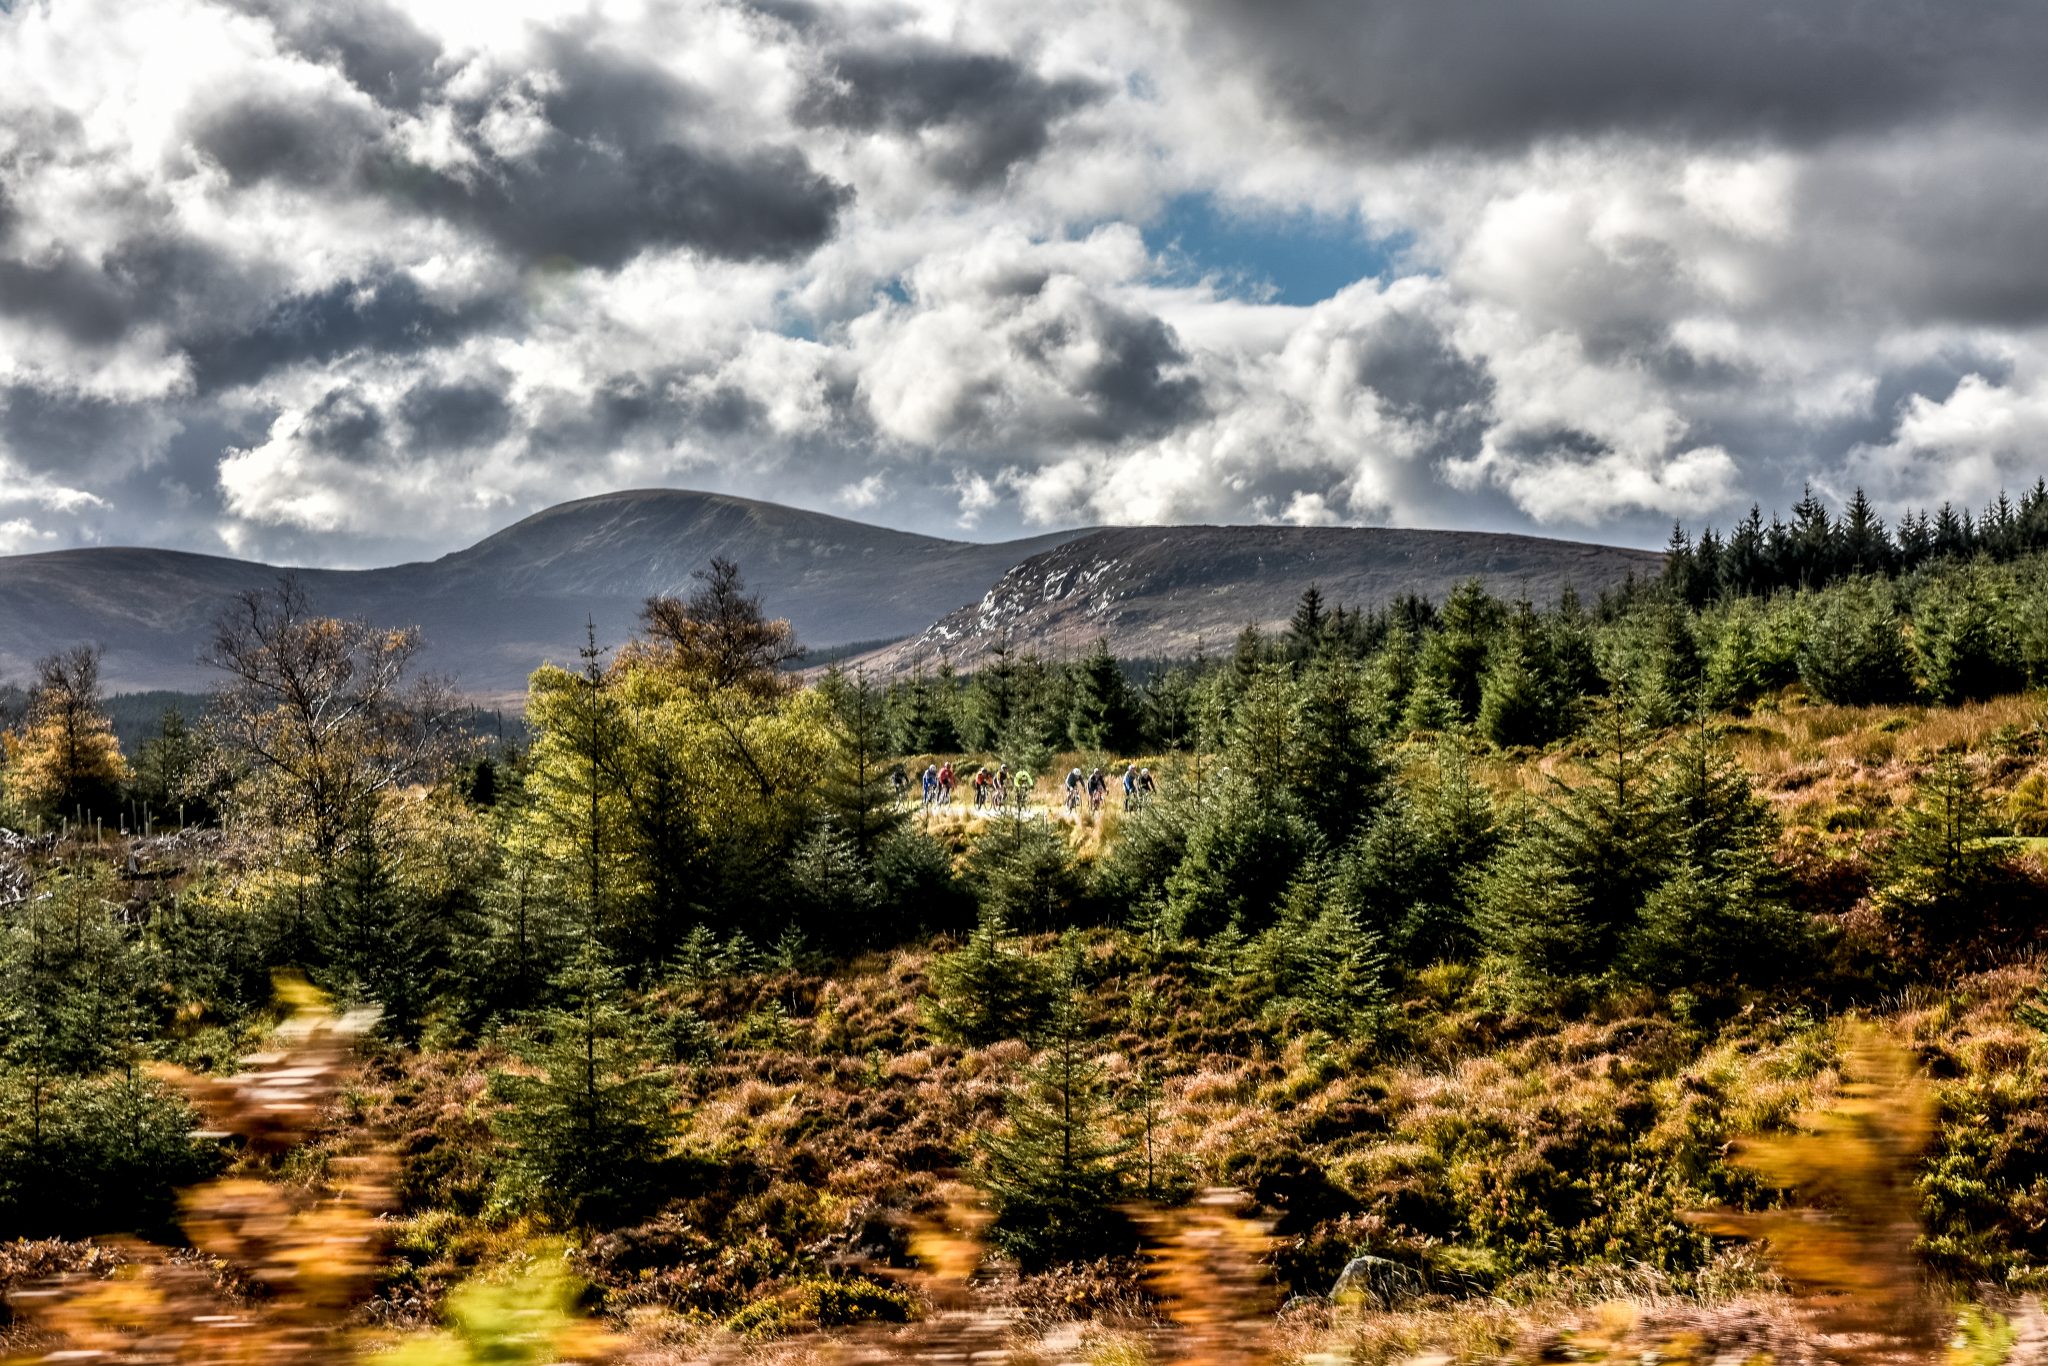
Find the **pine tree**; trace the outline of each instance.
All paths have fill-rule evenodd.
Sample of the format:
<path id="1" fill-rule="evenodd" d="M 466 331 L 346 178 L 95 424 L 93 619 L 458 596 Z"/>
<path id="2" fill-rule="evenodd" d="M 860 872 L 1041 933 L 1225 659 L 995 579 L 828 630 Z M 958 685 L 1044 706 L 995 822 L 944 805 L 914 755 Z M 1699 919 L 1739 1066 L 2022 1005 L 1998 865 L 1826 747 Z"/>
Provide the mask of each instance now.
<path id="1" fill-rule="evenodd" d="M 1895 566 L 1896 555 L 1887 530 L 1860 486 L 1854 492 L 1838 528 L 1839 544 L 1838 559 L 1843 572 L 1854 575 L 1883 575 L 1891 572 Z"/>
<path id="2" fill-rule="evenodd" d="M 1722 581 L 1724 591 L 1741 596 L 1761 596 L 1769 592 L 1772 586 L 1767 557 L 1767 550 L 1760 508 L 1754 503 L 1748 515 L 1731 534 L 1723 560 Z"/>
<path id="3" fill-rule="evenodd" d="M 790 928 L 823 938 L 842 948 L 866 947 L 891 941 L 890 928 L 876 923 L 882 908 L 882 891 L 872 875 L 873 853 L 880 841 L 870 845 L 870 855 L 864 856 L 852 836 L 827 817 L 803 837 L 789 856 L 789 877 L 798 899 L 799 914 Z"/>
<path id="4" fill-rule="evenodd" d="M 455 965 L 463 985 L 463 996 L 482 1020 L 534 1006 L 545 997 L 553 971 L 574 951 L 584 919 L 577 904 L 572 872 L 551 855 L 545 828 L 527 814 L 524 789 L 515 789 L 494 811 L 490 824 L 495 862 L 466 933 L 457 936 L 453 945 Z"/>
<path id="5" fill-rule="evenodd" d="M 1666 544 L 1663 577 L 1665 587 L 1675 601 L 1695 606 L 1702 589 L 1701 581 L 1704 576 L 1700 574 L 1692 543 L 1681 523 L 1675 522 Z"/>
<path id="6" fill-rule="evenodd" d="M 1763 622 L 1754 601 L 1736 599 L 1721 612 L 1701 682 L 1700 700 L 1709 709 L 1746 714 L 1750 706 L 1781 681 L 1773 665 Z"/>
<path id="7" fill-rule="evenodd" d="M 135 791 L 154 823 L 164 822 L 183 809 L 192 820 L 201 821 L 211 816 L 211 803 L 200 789 L 204 748 L 199 738 L 190 730 L 180 709 L 169 707 L 160 716 L 157 734 L 140 745 L 135 771 Z"/>
<path id="8" fill-rule="evenodd" d="M 1062 928 L 1072 923 L 1074 909 L 1086 889 L 1067 838 L 1053 822 L 1014 815 L 994 822 L 978 841 L 966 864 L 969 881 L 979 890 L 982 904 L 1011 924 L 1039 931 Z"/>
<path id="9" fill-rule="evenodd" d="M 1808 485 L 1793 509 L 1793 522 L 1789 532 L 1790 566 L 1793 586 L 1818 589 L 1832 582 L 1837 573 L 1837 545 L 1834 525 L 1825 504 Z"/>
<path id="10" fill-rule="evenodd" d="M 1137 709 L 1131 689 L 1116 658 L 1109 651 L 1106 638 L 1098 638 L 1091 652 L 1074 670 L 1074 695 L 1068 721 L 1068 735 L 1072 744 L 1081 751 L 1114 754 L 1128 751 L 1135 737 Z"/>
<path id="11" fill-rule="evenodd" d="M 1297 697 L 1289 766 L 1292 770 L 1291 785 L 1299 795 L 1303 813 L 1329 844 L 1340 845 L 1368 821 L 1389 771 L 1379 752 L 1374 700 L 1367 671 L 1353 660 L 1332 656 L 1308 666 L 1296 687 Z"/>
<path id="12" fill-rule="evenodd" d="M 940 1038 L 971 1047 L 982 1047 L 1009 1038 L 1037 1038 L 1051 1017 L 1055 984 L 1047 966 L 1011 942 L 1002 913 L 992 908 L 983 911 L 979 923 L 960 950 L 935 957 L 928 972 L 931 993 L 924 1004 L 927 1023 Z"/>
<path id="13" fill-rule="evenodd" d="M 1291 803 L 1255 786 L 1242 772 L 1234 770 L 1206 786 L 1188 831 L 1185 855 L 1167 879 L 1167 921 L 1176 937 L 1204 939 L 1234 925 L 1248 932 L 1269 923 L 1291 875 L 1316 845 L 1316 832 L 1296 813 Z"/>
<path id="14" fill-rule="evenodd" d="M 1290 656 L 1297 661 L 1311 659 L 1323 648 L 1329 623 L 1322 595 L 1316 586 L 1311 585 L 1302 594 L 1290 621 L 1286 637 L 1287 650 Z"/>
<path id="15" fill-rule="evenodd" d="M 1886 863 L 1887 882 L 1878 899 L 1882 910 L 1913 940 L 1924 948 L 1941 949 L 1960 943 L 1995 923 L 1999 909 L 1997 888 L 2008 872 L 2002 852 L 1985 841 L 1996 829 L 1982 779 L 1962 755 L 1947 753 L 1939 756 L 1917 783 Z"/>
<path id="16" fill-rule="evenodd" d="M 595 942 L 586 938 L 555 986 L 564 1005 L 541 1012 L 505 1040 L 523 1066 L 492 1074 L 492 1092 L 504 1105 L 492 1122 L 505 1147 L 503 1189 L 512 1205 L 535 1210 L 564 1227 L 617 1224 L 645 1207 L 658 1188 L 659 1168 L 674 1130 L 672 1083 L 654 1055 L 646 1025 L 624 1006 L 621 979 Z"/>
<path id="17" fill-rule="evenodd" d="M 959 742 L 970 752 L 982 752 L 996 749 L 1008 733 L 1014 716 L 1023 702 L 1023 680 L 1009 640 L 1005 638 L 993 647 L 989 660 L 973 674 L 960 696 L 957 712 Z M 904 747 L 902 753 L 924 753 L 922 749 Z"/>
<path id="18" fill-rule="evenodd" d="M 1959 516 L 1951 504 L 1944 502 L 1936 514 L 1932 537 L 1932 557 L 1944 559 L 1962 559 L 1971 554 L 1973 537 L 1967 516 Z"/>
<path id="19" fill-rule="evenodd" d="M 889 773 L 890 754 L 884 694 L 861 673 L 848 675 L 834 667 L 817 686 L 828 703 L 834 750 L 816 795 L 827 814 L 849 841 L 857 863 L 866 867 L 880 842 L 907 822 L 908 814 L 900 808 Z"/>
<path id="20" fill-rule="evenodd" d="M 1698 704 L 1705 673 L 1705 665 L 1690 613 L 1670 606 L 1654 614 L 1651 624 L 1651 662 L 1644 704 L 1661 717 L 1673 721 L 1689 716 Z"/>
<path id="21" fill-rule="evenodd" d="M 1458 720 L 1468 723 L 1476 719 L 1488 653 L 1507 615 L 1501 603 L 1487 594 L 1476 578 L 1457 587 L 1444 605 L 1441 628 L 1430 637 L 1423 651 L 1422 670 L 1453 703 Z"/>
<path id="22" fill-rule="evenodd" d="M 1028 1271 L 1125 1252 L 1133 1243 L 1131 1228 L 1116 1207 L 1126 1188 L 1129 1144 L 1114 1133 L 1105 1069 L 1094 1059 L 1070 982 L 1054 1003 L 1044 1048 L 1008 1101 L 1005 1126 L 980 1138 L 978 1177 L 994 1208 L 993 1240 Z"/>
<path id="23" fill-rule="evenodd" d="M 1938 579 L 1915 603 L 1913 648 L 1928 692 L 1946 706 L 2018 690 L 2025 677 L 2020 643 L 2012 627 L 2012 615 L 1984 573 L 1967 570 Z"/>
<path id="24" fill-rule="evenodd" d="M 1734 983 L 1769 984 L 1794 973 L 1805 959 L 1811 936 L 1806 918 L 1789 905 L 1782 879 L 1770 858 L 1778 827 L 1768 804 L 1755 795 L 1747 774 L 1723 749 L 1704 722 L 1691 726 L 1670 756 L 1659 786 L 1659 799 L 1667 815 L 1676 861 L 1670 876 L 1646 898 L 1638 923 L 1624 933 L 1621 957 L 1624 969 L 1635 979 L 1664 987 L 1698 985 L 1717 990 Z"/>
<path id="25" fill-rule="evenodd" d="M 1915 689 L 1901 626 L 1880 586 L 1861 580 L 1818 595 L 1808 613 L 1797 651 L 1800 679 L 1817 700 L 1834 704 L 1861 705 L 1899 702 L 1911 699 Z"/>
<path id="26" fill-rule="evenodd" d="M 1557 793 L 1488 871 L 1482 901 L 1492 940 L 1534 973 L 1546 976 L 1592 975 L 1606 969 L 1618 955 L 1624 935 L 1635 925 L 1647 895 L 1670 873 L 1672 820 L 1658 793 L 1659 764 L 1645 729 L 1622 698 L 1600 702 L 1587 735 L 1597 747 L 1584 781 L 1572 786 L 1556 778 Z"/>
<path id="27" fill-rule="evenodd" d="M 1696 588 L 1688 603 L 1696 610 L 1703 609 L 1719 598 L 1725 590 L 1723 586 L 1726 549 L 1720 536 L 1711 526 L 1702 531 L 1694 550 L 1694 573 Z"/>
<path id="28" fill-rule="evenodd" d="M 1489 794 L 1473 778 L 1461 747 L 1445 742 L 1421 781 L 1400 785 L 1370 827 L 1344 853 L 1336 866 L 1335 895 L 1402 961 L 1419 966 L 1467 958 L 1475 948 L 1474 893 L 1478 873 L 1494 853 L 1500 834 Z"/>
<path id="29" fill-rule="evenodd" d="M 1550 636 L 1528 602 L 1519 603 L 1498 644 L 1490 652 L 1477 715 L 1478 731 L 1498 747 L 1540 746 L 1571 730 L 1575 697 L 1566 695 L 1552 654 Z"/>
<path id="30" fill-rule="evenodd" d="M 1179 750 L 1185 748 L 1193 738 L 1195 727 L 1194 673 L 1186 667 L 1173 667 L 1156 672 L 1146 680 L 1139 697 L 1141 743 L 1147 752 Z"/>
<path id="31" fill-rule="evenodd" d="M 1301 796 L 1296 786 L 1300 773 L 1300 739 L 1296 681 L 1285 665 L 1262 665 L 1240 688 L 1229 717 L 1223 760 L 1234 774 L 1240 775 L 1275 802 L 1293 803 Z"/>
<path id="32" fill-rule="evenodd" d="M 584 925 L 592 933 L 613 928 L 620 922 L 632 872 L 628 860 L 627 826 L 631 815 L 623 784 L 629 738 L 625 710 L 591 624 L 577 673 L 544 665 L 529 681 L 528 719 L 538 732 L 526 783 L 531 818 L 546 832 L 552 851 L 574 872 L 569 884 L 580 899 Z"/>
<path id="33" fill-rule="evenodd" d="M 440 974 L 446 939 L 440 909 L 399 884 L 397 865 L 406 854 L 381 832 L 367 831 L 351 839 L 336 868 L 330 895 L 323 899 L 315 929 L 316 940 L 327 961 L 321 980 L 344 1001 L 376 1004 L 381 1009 L 380 1027 L 396 1039 L 414 1041 Z"/>
<path id="34" fill-rule="evenodd" d="M 890 691 L 889 731 L 896 754 L 950 754 L 961 747 L 961 734 L 952 717 L 952 668 L 946 666 L 935 681 L 920 667 L 906 684 L 895 684 Z"/>
<path id="35" fill-rule="evenodd" d="M 1310 858 L 1292 881 L 1276 924 L 1261 934 L 1247 953 L 1247 968 L 1282 998 L 1282 1004 L 1307 1027 L 1345 1038 L 1366 1039 L 1379 1027 L 1389 995 L 1386 983 L 1387 961 L 1377 934 L 1363 925 L 1358 914 L 1339 889 L 1340 880 L 1325 858 Z"/>

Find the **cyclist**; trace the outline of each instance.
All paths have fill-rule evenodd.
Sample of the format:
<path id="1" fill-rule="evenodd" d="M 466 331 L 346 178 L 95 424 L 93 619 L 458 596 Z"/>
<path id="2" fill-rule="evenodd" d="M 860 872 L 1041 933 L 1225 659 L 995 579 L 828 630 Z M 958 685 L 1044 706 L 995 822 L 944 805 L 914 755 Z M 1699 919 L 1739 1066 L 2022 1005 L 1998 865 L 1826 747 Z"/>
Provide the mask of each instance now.
<path id="1" fill-rule="evenodd" d="M 1087 779 L 1087 792 L 1092 812 L 1099 812 L 1107 793 L 1107 780 L 1101 767 L 1095 767 Z"/>
<path id="2" fill-rule="evenodd" d="M 1121 779 L 1121 784 L 1125 810 L 1129 811 L 1135 809 L 1138 785 L 1137 780 L 1137 766 L 1133 763 L 1128 765 Z"/>
<path id="3" fill-rule="evenodd" d="M 1081 801 L 1084 779 L 1081 769 L 1077 766 L 1070 770 L 1065 780 L 1066 808 L 1070 811 L 1077 810 Z"/>
<path id="4" fill-rule="evenodd" d="M 1010 796 L 1011 774 L 1006 762 L 999 766 L 993 779 L 995 808 L 1000 811 L 1006 808 Z"/>
<path id="5" fill-rule="evenodd" d="M 948 805 L 952 803 L 956 777 L 954 767 L 949 759 L 940 768 L 937 776 L 938 782 L 938 800 L 940 804 Z"/>
<path id="6" fill-rule="evenodd" d="M 1156 781 L 1152 772 L 1149 768 L 1144 768 L 1139 771 L 1138 780 L 1138 793 L 1141 806 L 1147 804 L 1156 790 Z"/>
<path id="7" fill-rule="evenodd" d="M 925 764 L 923 781 L 924 788 L 924 803 L 927 808 L 937 806 L 939 802 L 939 766 L 935 764 Z"/>
<path id="8" fill-rule="evenodd" d="M 906 801 L 908 789 L 908 780 L 904 769 L 900 765 L 891 769 L 890 779 L 895 801 L 900 805 Z"/>
<path id="9" fill-rule="evenodd" d="M 1013 798 L 1020 813 L 1028 807 L 1031 791 L 1035 781 L 1034 776 L 1028 769 L 1020 768 L 1015 775 L 1013 785 Z"/>
<path id="10" fill-rule="evenodd" d="M 971 778 L 972 796 L 972 807 L 979 810 L 984 802 L 987 779 L 987 771 L 985 767 L 978 766 Z"/>

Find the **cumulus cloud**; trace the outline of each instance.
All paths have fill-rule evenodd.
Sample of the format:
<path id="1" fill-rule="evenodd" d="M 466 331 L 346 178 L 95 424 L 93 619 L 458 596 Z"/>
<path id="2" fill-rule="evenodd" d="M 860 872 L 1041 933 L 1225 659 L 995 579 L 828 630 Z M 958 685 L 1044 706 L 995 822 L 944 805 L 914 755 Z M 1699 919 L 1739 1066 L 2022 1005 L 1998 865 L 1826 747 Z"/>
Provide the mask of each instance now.
<path id="1" fill-rule="evenodd" d="M 1451 0 L 1436 6 L 1231 0 L 622 0 L 396 4 L 384 0 L 18 0 L 0 20 L 0 548 L 140 539 L 341 564 L 444 551 L 550 502 L 637 484 L 704 485 L 942 531 L 1121 521 L 1361 522 L 1555 528 L 1654 545 L 1668 522 L 1862 484 L 1889 509 L 2027 484 L 2048 425 L 2048 282 L 2035 259 L 2048 213 L 2048 16 L 2018 0 L 1992 0 L 1964 24 L 1923 0 L 1747 0 L 1683 10 L 1616 0 Z M 1229 224 L 1308 222 L 1327 245 L 1356 230 L 1356 276 L 1321 300 L 1281 306 L 1243 287 L 1265 262 L 1231 256 Z M 1216 233 L 1164 232 L 1167 206 L 1207 201 Z"/>

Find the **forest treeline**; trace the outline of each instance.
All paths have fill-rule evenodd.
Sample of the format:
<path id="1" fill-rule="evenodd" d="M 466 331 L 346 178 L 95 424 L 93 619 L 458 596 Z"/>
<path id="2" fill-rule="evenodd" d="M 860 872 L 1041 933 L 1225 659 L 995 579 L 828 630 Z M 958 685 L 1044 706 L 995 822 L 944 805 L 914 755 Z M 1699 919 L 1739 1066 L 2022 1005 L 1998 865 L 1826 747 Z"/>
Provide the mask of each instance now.
<path id="1" fill-rule="evenodd" d="M 866 952 L 933 943 L 907 1048 L 1026 1044 L 1029 1062 L 943 1158 L 969 1170 L 994 1208 L 996 1243 L 1033 1268 L 1127 1249 L 1129 1197 L 1186 1198 L 1198 1174 L 1145 1160 L 1174 1025 L 1110 1028 L 1091 1006 L 1111 959 L 1172 988 L 1190 1018 L 1227 1016 L 1278 1048 L 1316 1039 L 1362 1059 L 1419 1046 L 1413 993 L 1459 979 L 1501 1011 L 1577 1014 L 1646 994 L 1689 1029 L 1711 1030 L 1761 1000 L 1831 1009 L 2021 951 L 2036 940 L 2043 887 L 2025 844 L 2048 803 L 2011 800 L 1966 753 L 1936 755 L 1874 823 L 1883 837 L 1829 853 L 1796 844 L 1729 748 L 1728 719 L 1800 695 L 1822 704 L 1957 702 L 2036 685 L 2048 671 L 2048 559 L 1993 556 L 1981 517 L 1965 552 L 1701 594 L 1678 555 L 1664 581 L 1544 606 L 1497 600 L 1475 581 L 1439 604 L 1331 605 L 1309 587 L 1284 632 L 1246 631 L 1224 655 L 1129 676 L 1105 642 L 1077 662 L 1004 654 L 966 679 L 940 673 L 883 684 L 837 667 L 801 683 L 796 639 L 717 561 L 689 596 L 650 600 L 634 638 L 532 675 L 524 745 L 482 747 L 447 685 L 420 672 L 416 632 L 317 615 L 294 584 L 237 599 L 208 647 L 221 682 L 203 716 L 170 715 L 130 765 L 113 739 L 90 646 L 42 661 L 0 767 L 13 880 L 0 895 L 0 1233 L 84 1233 L 169 1217 L 172 1191 L 224 1161 L 148 1063 L 223 1069 L 275 1019 L 273 973 L 299 971 L 342 1002 L 375 1002 L 390 1049 L 492 1058 L 475 1154 L 419 1158 L 404 1198 L 471 1220 L 620 1229 L 720 1183 L 727 1157 L 679 1150 L 697 1077 L 725 1050 L 788 1037 L 795 981 Z M 895 781 L 941 753 L 1033 771 L 1146 756 L 1164 779 L 1157 802 L 1074 822 L 1016 810 L 979 820 L 915 810 Z M 1584 1254 L 1697 1267 L 1704 1244 L 1667 1202 L 1624 1231 L 1585 1235 Z M 1396 1219 L 1389 1240 L 1494 1239 L 1476 1187 Z M 183 832 L 120 840 L 106 825 L 139 808 L 185 812 Z M 1502 1228 L 1487 1267 L 1536 1265 L 1543 1239 Z M 1577 1229 L 1595 1216 L 1563 1185 L 1532 1227 Z M 1540 783 L 1502 784 L 1497 770 L 1534 746 L 1553 751 Z M 741 979 L 784 983 L 737 1019 L 723 1013 Z M 1335 1244 L 1301 1265 L 1321 1277 L 1350 1255 Z M 1111 1037 L 1138 1062 L 1113 1072 L 1100 1061 Z M 819 1256 L 794 1232 L 777 1267 Z"/>

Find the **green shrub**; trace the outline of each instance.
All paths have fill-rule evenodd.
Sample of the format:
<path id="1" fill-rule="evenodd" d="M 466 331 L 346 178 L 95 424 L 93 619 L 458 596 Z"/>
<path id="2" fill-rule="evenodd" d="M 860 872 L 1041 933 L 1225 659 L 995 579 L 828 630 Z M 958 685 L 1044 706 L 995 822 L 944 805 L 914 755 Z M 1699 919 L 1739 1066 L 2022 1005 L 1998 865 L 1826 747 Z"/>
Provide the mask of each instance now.
<path id="1" fill-rule="evenodd" d="M 785 1288 L 774 1296 L 753 1302 L 727 1320 L 726 1327 L 735 1334 L 760 1338 L 807 1328 L 827 1328 L 867 1322 L 908 1323 L 921 1316 L 922 1305 L 914 1294 L 902 1288 L 883 1285 L 864 1277 L 810 1277 Z"/>

